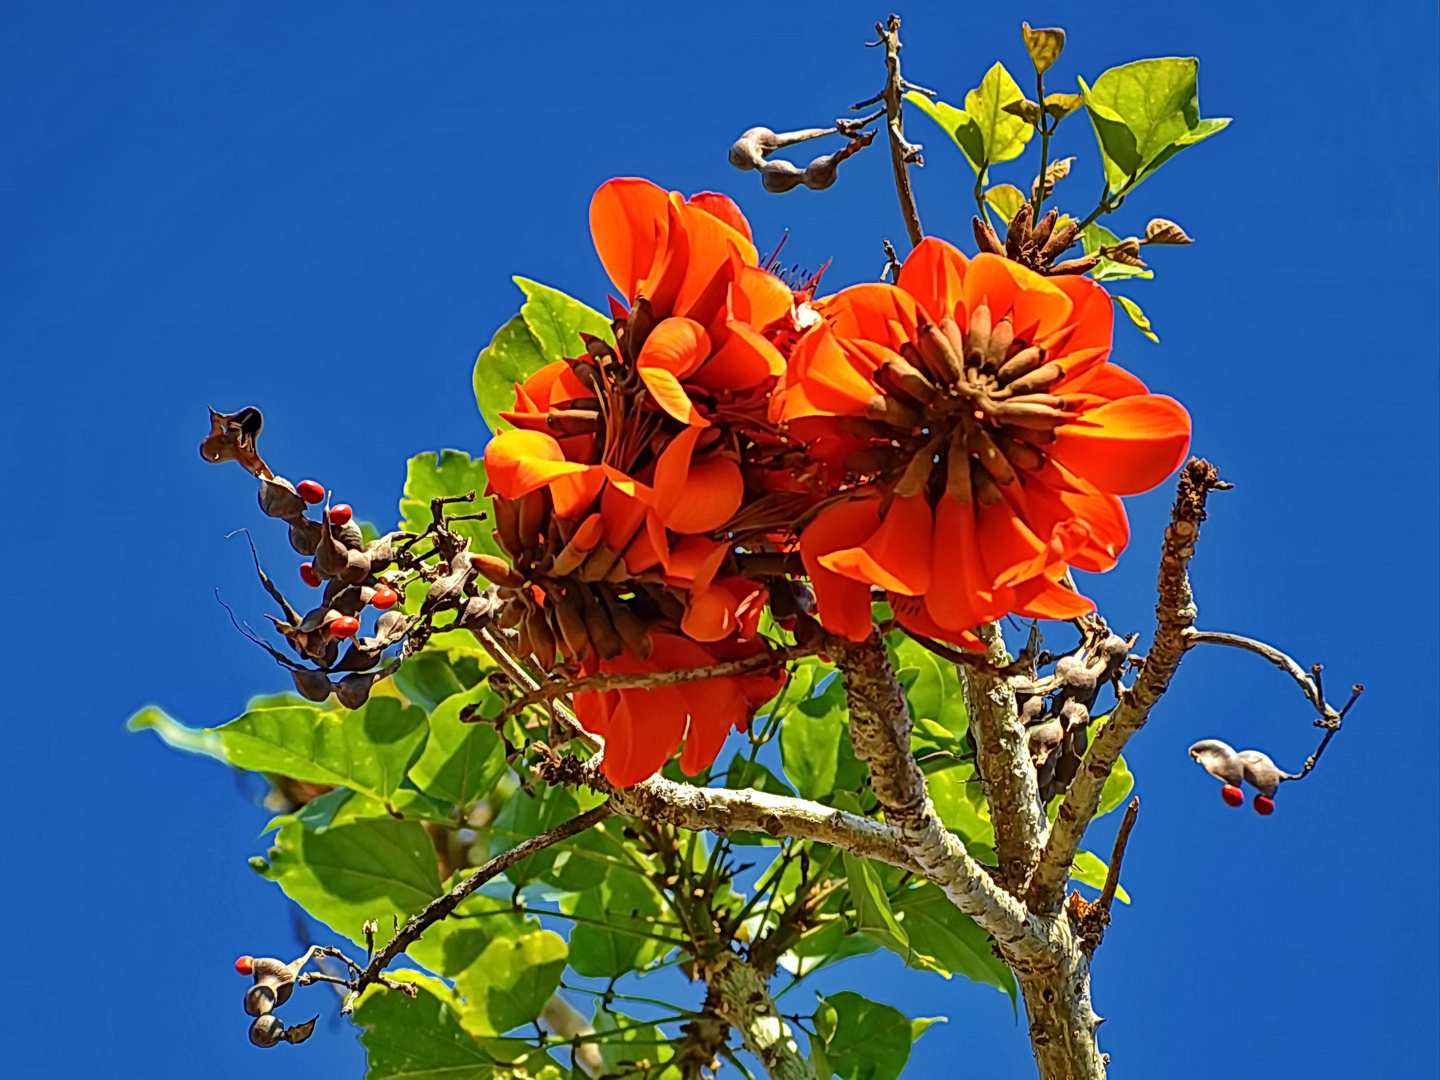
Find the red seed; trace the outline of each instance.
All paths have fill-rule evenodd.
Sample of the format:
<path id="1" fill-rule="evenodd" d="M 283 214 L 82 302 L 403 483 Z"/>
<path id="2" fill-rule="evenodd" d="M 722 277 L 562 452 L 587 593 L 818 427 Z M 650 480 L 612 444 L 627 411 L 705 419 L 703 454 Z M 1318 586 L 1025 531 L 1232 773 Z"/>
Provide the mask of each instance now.
<path id="1" fill-rule="evenodd" d="M 1256 812 L 1263 816 L 1268 816 L 1274 812 L 1275 806 L 1273 799 L 1264 795 L 1258 794 L 1253 799 L 1253 806 Z"/>
<path id="2" fill-rule="evenodd" d="M 235 962 L 235 970 L 242 975 L 251 975 L 253 972 L 253 956 L 245 955 L 238 958 Z"/>
<path id="3" fill-rule="evenodd" d="M 1244 796 L 1242 791 L 1238 786 L 1227 784 L 1221 790 L 1222 798 L 1227 805 L 1231 807 L 1238 807 L 1244 803 Z"/>
<path id="4" fill-rule="evenodd" d="M 329 623 L 329 631 L 332 636 L 343 639 L 352 637 L 358 632 L 360 625 L 359 620 L 351 616 L 342 616 Z"/>
<path id="5" fill-rule="evenodd" d="M 346 524 L 351 520 L 353 513 L 351 506 L 343 503 L 333 506 L 329 511 L 328 518 L 331 524 L 337 526 L 342 526 Z"/>
<path id="6" fill-rule="evenodd" d="M 312 480 L 306 480 L 299 483 L 296 488 L 297 494 L 308 504 L 315 505 L 325 501 L 325 490 L 320 484 Z"/>
<path id="7" fill-rule="evenodd" d="M 397 591 L 387 586 L 382 585 L 376 588 L 370 603 L 379 610 L 386 610 L 394 606 L 399 601 L 399 595 Z"/>
<path id="8" fill-rule="evenodd" d="M 322 580 L 315 571 L 313 563 L 309 562 L 301 563 L 300 570 L 300 575 L 305 584 L 311 587 L 318 587 L 322 585 Z"/>

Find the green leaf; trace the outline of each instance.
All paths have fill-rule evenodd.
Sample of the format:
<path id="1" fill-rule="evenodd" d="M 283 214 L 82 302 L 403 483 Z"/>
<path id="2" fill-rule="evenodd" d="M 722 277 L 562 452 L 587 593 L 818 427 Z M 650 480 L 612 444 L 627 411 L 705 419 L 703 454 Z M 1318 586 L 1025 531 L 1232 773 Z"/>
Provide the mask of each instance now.
<path id="1" fill-rule="evenodd" d="M 466 690 L 445 654 L 427 651 L 406 658 L 394 677 L 395 686 L 412 703 L 429 712 L 437 708 L 441 702 Z"/>
<path id="2" fill-rule="evenodd" d="M 808 975 L 822 967 L 829 966 L 854 956 L 867 955 L 878 950 L 880 946 L 872 938 L 848 928 L 846 919 L 830 919 L 806 931 L 782 960 L 786 968 L 796 975 Z"/>
<path id="3" fill-rule="evenodd" d="M 975 775 L 973 764 L 962 763 L 927 772 L 927 781 L 931 798 L 941 822 L 950 830 L 959 835 L 972 855 L 979 855 L 978 848 L 994 847 L 993 827 L 983 798 L 982 787 Z"/>
<path id="4" fill-rule="evenodd" d="M 431 712 L 429 719 L 430 733 L 424 751 L 409 771 L 409 777 L 420 790 L 433 797 L 463 807 L 488 794 L 506 771 L 505 755 L 498 733 L 490 723 L 463 723 L 460 718 L 461 711 L 473 706 L 478 716 L 493 715 L 504 705 L 485 681 L 472 688 L 450 696 Z"/>
<path id="5" fill-rule="evenodd" d="M 905 94 L 905 100 L 917 106 L 937 123 L 951 138 L 960 149 L 977 174 L 984 166 L 985 158 L 985 144 L 979 125 L 963 110 L 944 102 L 934 101 L 916 91 Z"/>
<path id="6" fill-rule="evenodd" d="M 511 902 L 477 892 L 466 898 L 450 916 L 427 929 L 421 940 L 407 949 L 407 954 L 428 968 L 452 979 L 468 968 L 498 939 L 514 939 L 541 928 L 539 920 L 516 912 Z M 450 881 L 443 884 L 442 889 L 452 887 L 465 872 L 457 871 Z"/>
<path id="7" fill-rule="evenodd" d="M 362 924 L 369 918 L 377 919 L 383 929 L 391 927 L 395 916 L 405 919 L 440 894 L 441 890 L 433 841 L 421 825 L 413 821 L 399 821 L 388 816 L 329 827 L 322 832 L 311 832 L 298 823 L 282 826 L 263 873 L 311 915 L 358 944 L 363 941 Z"/>
<path id="8" fill-rule="evenodd" d="M 1198 59 L 1172 57 L 1138 61 L 1105 71 L 1091 88 L 1079 81 L 1106 160 L 1106 173 L 1111 192 L 1118 192 L 1133 175 L 1133 187 L 1183 148 L 1209 137 L 1229 124 L 1229 119 L 1200 120 L 1198 100 Z M 1115 126 L 1121 125 L 1131 134 L 1128 143 Z"/>
<path id="9" fill-rule="evenodd" d="M 1112 299 L 1116 302 L 1130 319 L 1150 341 L 1159 344 L 1159 337 L 1154 333 L 1150 322 L 1141 309 L 1134 301 L 1124 296 L 1112 295 Z"/>
<path id="10" fill-rule="evenodd" d="M 968 718 L 958 674 L 955 665 L 939 657 L 905 635 L 897 633 L 886 639 L 898 680 L 904 685 L 913 718 L 933 721 L 956 737 L 963 735 L 968 729 Z"/>
<path id="11" fill-rule="evenodd" d="M 253 709 L 218 729 L 229 761 L 240 768 L 283 775 L 301 781 L 346 787 L 388 803 L 421 749 L 429 730 L 424 711 L 389 697 L 375 696 L 357 710 L 327 710 L 308 703 Z"/>
<path id="12" fill-rule="evenodd" d="M 840 763 L 840 746 L 845 737 L 848 712 L 841 681 L 837 677 L 829 683 L 821 694 L 805 697 L 786 714 L 780 726 L 779 738 L 783 770 L 801 796 L 810 799 L 822 799 L 834 791 Z"/>
<path id="13" fill-rule="evenodd" d="M 561 787 L 540 784 L 538 799 L 521 790 L 512 794 L 491 826 L 492 839 L 491 852 L 492 856 L 578 815 L 579 809 L 575 797 Z M 563 845 L 553 845 L 515 864 L 506 871 L 507 878 L 517 886 L 523 886 L 546 875 L 555 864 Z"/>
<path id="14" fill-rule="evenodd" d="M 223 762 L 228 761 L 221 736 L 213 731 L 188 727 L 173 718 L 156 706 L 148 706 L 133 714 L 126 723 L 126 729 L 131 732 L 150 730 L 167 745 L 175 749 L 211 757 Z"/>
<path id="15" fill-rule="evenodd" d="M 965 112 L 978 126 L 984 148 L 984 159 L 987 165 L 993 165 L 1019 157 L 1036 129 L 1023 119 L 1007 111 L 1005 106 L 1025 100 L 1024 94 L 1013 78 L 1001 63 L 997 62 L 985 75 L 978 88 L 969 92 L 965 100 Z"/>
<path id="16" fill-rule="evenodd" d="M 909 964 L 914 957 L 910 940 L 891 908 L 889 900 L 870 861 L 847 852 L 842 852 L 856 925 L 860 931 L 898 955 Z"/>
<path id="17" fill-rule="evenodd" d="M 659 1028 L 616 1011 L 597 1010 L 593 1024 L 599 1038 L 595 1044 L 604 1067 L 603 1075 L 628 1080 L 681 1080 L 680 1067 L 669 1064 L 674 1056 L 673 1039 L 665 1035 Z"/>
<path id="18" fill-rule="evenodd" d="M 1018 188 L 1010 184 L 999 184 L 988 189 L 984 194 L 984 199 L 999 215 L 1005 222 L 1009 222 L 1028 200 Z"/>
<path id="19" fill-rule="evenodd" d="M 1153 279 L 1153 271 L 1127 265 L 1102 256 L 1090 273 L 1093 279 L 1098 282 L 1131 278 Z M 1103 247 L 1119 243 L 1119 239 L 1116 235 L 1097 223 L 1093 223 L 1082 229 L 1082 238 L 1086 255 L 1094 255 Z"/>
<path id="20" fill-rule="evenodd" d="M 585 346 L 580 333 L 602 338 L 613 345 L 614 339 L 610 320 L 599 312 L 555 289 L 521 277 L 511 278 L 527 297 L 521 309 L 521 316 L 548 363 L 585 355 Z"/>
<path id="21" fill-rule="evenodd" d="M 420 534 L 431 523 L 430 502 L 435 497 L 463 495 L 474 492 L 477 500 L 472 504 L 465 504 L 455 513 L 489 512 L 490 500 L 484 497 L 487 481 L 483 457 L 472 458 L 460 450 L 446 449 L 438 453 L 424 452 L 409 460 L 407 478 L 399 508 L 401 516 L 400 529 Z M 471 550 L 504 556 L 493 536 L 493 520 L 457 521 L 452 527 L 455 532 L 471 539 Z"/>
<path id="22" fill-rule="evenodd" d="M 363 996 L 353 1019 L 363 1029 L 359 1040 L 367 1049 L 367 1080 L 559 1080 L 564 1074 L 551 1056 L 518 1040 L 478 1039 L 463 1029 L 459 1019 L 460 1006 L 451 990 L 439 980 L 402 969 L 388 974 L 400 981 L 413 983 L 419 988 L 415 999 L 396 991 L 372 988 Z"/>
<path id="23" fill-rule="evenodd" d="M 501 1035 L 530 1022 L 539 1016 L 550 996 L 557 990 L 567 959 L 567 945 L 559 935 L 547 930 L 535 930 L 514 938 L 496 937 L 456 979 L 456 993 L 466 1001 L 459 1019 L 465 1030 L 477 1035 Z"/>
<path id="24" fill-rule="evenodd" d="M 473 375 L 473 387 L 479 409 L 489 430 L 494 434 L 502 422 L 499 412 L 513 410 L 515 402 L 515 384 L 523 382 L 548 362 L 541 345 L 527 325 L 525 318 L 517 313 L 498 330 L 490 343 L 477 357 Z"/>
<path id="25" fill-rule="evenodd" d="M 1009 995 L 1013 1006 L 1017 997 L 1017 986 L 1013 973 L 995 954 L 990 936 L 953 904 L 937 886 L 928 883 L 916 888 L 907 890 L 891 901 L 893 911 L 902 919 L 913 948 L 933 959 L 937 967 L 949 974 L 960 975 L 974 982 L 995 986 Z"/>
<path id="26" fill-rule="evenodd" d="M 836 1017 L 834 1032 L 825 1049 L 831 1067 L 840 1080 L 898 1080 L 910 1055 L 915 1033 L 910 1020 L 894 1007 L 869 1000 L 856 993 L 845 991 L 822 999 L 834 1009 Z"/>
<path id="27" fill-rule="evenodd" d="M 654 937 L 665 933 L 663 898 L 650 882 L 637 873 L 617 872 L 608 875 L 599 887 L 562 898 L 560 906 L 565 914 L 577 917 L 569 942 L 571 966 L 576 973 L 585 977 L 613 979 L 637 970 L 666 953 L 670 947 Z"/>
<path id="28" fill-rule="evenodd" d="M 1134 775 L 1128 768 L 1124 758 L 1120 756 L 1115 763 L 1102 790 L 1097 816 L 1109 813 L 1124 803 L 1134 787 Z"/>
<path id="29" fill-rule="evenodd" d="M 1096 855 L 1087 851 L 1078 851 L 1075 857 L 1070 876 L 1074 880 L 1097 889 L 1102 889 L 1108 872 L 1108 865 Z M 1127 904 L 1131 901 L 1124 888 L 1117 883 L 1116 898 Z"/>

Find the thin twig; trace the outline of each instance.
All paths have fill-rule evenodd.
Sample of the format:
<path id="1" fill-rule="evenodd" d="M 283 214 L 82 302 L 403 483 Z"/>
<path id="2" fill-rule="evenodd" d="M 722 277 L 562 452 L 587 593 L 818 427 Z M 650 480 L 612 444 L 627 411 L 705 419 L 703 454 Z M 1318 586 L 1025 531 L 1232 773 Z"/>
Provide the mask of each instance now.
<path id="1" fill-rule="evenodd" d="M 369 985 L 379 981 L 385 968 L 421 937 L 430 926 L 449 915 L 472 893 L 482 885 L 525 858 L 588 829 L 611 816 L 615 812 L 608 801 L 595 808 L 541 833 L 494 857 L 442 896 L 432 901 L 408 920 L 387 945 L 372 957 L 364 970 L 353 983 L 351 996 L 342 1008 L 342 1015 L 352 1012 L 359 995 Z"/>
<path id="2" fill-rule="evenodd" d="M 1119 884 L 1121 866 L 1131 832 L 1138 816 L 1139 799 L 1135 796 L 1127 807 L 1114 843 L 1105 881 L 1097 905 L 1108 914 Z"/>
<path id="3" fill-rule="evenodd" d="M 887 125 L 896 190 L 912 247 L 918 245 L 924 237 L 908 171 L 910 163 L 924 164 L 918 153 L 923 147 L 906 141 L 903 132 L 902 107 L 905 83 L 901 75 L 899 52 L 902 46 L 898 34 L 901 19 L 892 13 L 885 24 L 875 25 L 886 54 L 887 79 L 885 89 L 879 97 L 863 105 L 873 104 L 875 100 L 883 99 L 886 105 Z"/>
<path id="4" fill-rule="evenodd" d="M 1264 658 L 1290 676 L 1299 686 L 1306 697 L 1325 719 L 1338 719 L 1340 714 L 1326 703 L 1315 680 L 1301 668 L 1299 664 L 1286 654 L 1265 643 L 1235 634 L 1212 631 L 1197 631 L 1192 628 L 1184 636 L 1187 649 L 1202 644 L 1222 645 L 1251 652 Z"/>
<path id="5" fill-rule="evenodd" d="M 300 625 L 301 618 L 278 589 L 271 581 L 264 572 L 259 561 L 257 552 L 251 534 L 247 528 L 242 528 L 225 535 L 225 539 L 229 539 L 238 533 L 244 533 L 250 548 L 256 571 L 264 588 L 280 607 L 292 626 Z"/>

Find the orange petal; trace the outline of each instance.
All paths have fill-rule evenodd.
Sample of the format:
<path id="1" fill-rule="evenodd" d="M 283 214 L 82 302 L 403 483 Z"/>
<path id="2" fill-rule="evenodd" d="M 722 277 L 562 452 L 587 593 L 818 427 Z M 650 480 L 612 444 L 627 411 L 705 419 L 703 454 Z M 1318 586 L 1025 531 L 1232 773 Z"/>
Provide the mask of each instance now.
<path id="1" fill-rule="evenodd" d="M 710 422 L 698 412 L 689 396 L 675 375 L 661 368 L 637 367 L 638 374 L 656 403 L 664 412 L 697 430 L 709 426 Z"/>
<path id="2" fill-rule="evenodd" d="M 901 268 L 895 284 L 916 299 L 931 321 L 937 322 L 946 317 L 963 318 L 963 284 L 968 261 L 960 251 L 944 241 L 929 236 L 916 246 Z"/>
<path id="3" fill-rule="evenodd" d="M 1067 588 L 1040 577 L 1016 587 L 1015 592 L 1014 613 L 1023 617 L 1062 620 L 1074 619 L 1094 611 L 1095 605 L 1089 599 Z"/>
<path id="4" fill-rule="evenodd" d="M 685 379 L 696 371 L 710 354 L 711 342 L 703 326 L 689 318 L 669 317 L 659 322 L 646 339 L 636 360 L 638 366 L 662 369 L 681 379 Z"/>
<path id="5" fill-rule="evenodd" d="M 696 207 L 712 215 L 749 240 L 753 240 L 750 225 L 735 202 L 723 194 L 706 191 L 691 196 L 687 201 L 687 205 Z"/>
<path id="6" fill-rule="evenodd" d="M 1114 311 L 1110 295 L 1098 284 L 1089 278 L 1081 275 L 1063 275 L 1045 280 L 1067 294 L 1072 304 L 1072 312 L 1066 326 L 1056 334 L 1053 341 L 1041 341 L 1053 352 L 1061 348 L 1067 353 L 1093 348 L 1102 350 L 1108 354 L 1112 341 Z"/>
<path id="7" fill-rule="evenodd" d="M 687 241 L 687 265 L 671 311 L 676 314 L 686 314 L 709 292 L 717 276 L 724 272 L 728 281 L 731 247 L 737 248 L 745 265 L 756 265 L 757 252 L 751 240 L 718 218 L 698 207 L 681 205 L 679 215 Z"/>
<path id="8" fill-rule="evenodd" d="M 978 540 L 986 575 L 990 581 L 1000 585 L 1010 585 L 1036 575 L 1045 565 L 1047 546 L 1026 524 L 1006 500 L 1002 500 L 993 505 L 977 507 Z"/>
<path id="9" fill-rule="evenodd" d="M 604 520 L 601 513 L 593 513 L 586 518 L 572 536 L 569 543 L 579 550 L 590 551 L 594 549 L 602 537 L 604 530 Z"/>
<path id="10" fill-rule="evenodd" d="M 801 337 L 792 353 L 787 374 L 787 384 L 803 388 L 804 400 L 813 410 L 831 415 L 864 416 L 869 402 L 879 391 L 871 380 L 859 372 L 837 340 L 835 333 L 826 324 L 820 324 Z"/>
<path id="11" fill-rule="evenodd" d="M 742 265 L 736 269 L 730 300 L 733 316 L 758 329 L 763 329 L 789 313 L 794 306 L 794 295 L 790 288 L 772 274 L 752 265 Z"/>
<path id="12" fill-rule="evenodd" d="M 748 389 L 784 372 L 785 362 L 779 351 L 757 331 L 744 323 L 731 319 L 726 324 L 728 332 L 723 344 L 703 365 L 693 378 L 693 382 L 711 390 L 725 389 L 738 390 Z"/>
<path id="13" fill-rule="evenodd" d="M 554 479 L 550 485 L 555 514 L 563 518 L 577 517 L 589 510 L 605 483 L 605 474 L 601 466 L 584 466 L 581 471 Z"/>
<path id="14" fill-rule="evenodd" d="M 1006 258 L 983 252 L 968 264 L 963 285 L 966 313 L 971 312 L 982 303 L 988 305 L 994 323 L 1008 315 L 1012 321 L 1016 337 L 1029 341 L 1043 341 L 1060 331 L 1070 320 L 1073 305 L 1068 295 L 1047 279 Z"/>
<path id="15" fill-rule="evenodd" d="M 702 592 L 710 588 L 712 582 L 729 549 L 728 544 L 698 536 L 687 536 L 675 544 L 668 552 L 664 560 L 666 581 L 671 584 L 687 587 L 696 592 Z"/>
<path id="16" fill-rule="evenodd" d="M 611 482 L 606 485 L 601 497 L 601 515 L 604 522 L 603 538 L 608 547 L 615 551 L 623 551 L 643 524 L 647 510 L 646 504 L 617 485 L 611 476 Z"/>
<path id="17" fill-rule="evenodd" d="M 1184 462 L 1190 440 L 1190 419 L 1183 406 L 1169 397 L 1148 394 L 1125 397 L 1098 408 L 1087 410 L 1080 418 L 1060 426 L 1050 453 L 1056 461 L 1100 490 L 1115 495 L 1130 495 L 1148 490 L 1164 480 Z"/>
<path id="18" fill-rule="evenodd" d="M 688 637 L 701 642 L 714 642 L 729 636 L 739 627 L 736 598 L 725 588 L 713 586 L 702 591 L 692 591 L 680 628 Z"/>
<path id="19" fill-rule="evenodd" d="M 661 555 L 654 543 L 654 538 L 649 530 L 639 530 L 624 551 L 623 559 L 626 570 L 632 575 L 637 575 L 656 566 L 661 564 Z M 663 537 L 663 526 L 660 531 Z"/>
<path id="20" fill-rule="evenodd" d="M 743 494 L 744 484 L 739 466 L 728 458 L 716 456 L 702 463 L 692 463 L 691 456 L 700 430 L 692 426 L 675 438 L 660 456 L 655 469 L 655 507 L 666 527 L 680 533 L 699 533 L 711 531 L 728 521 L 739 507 Z"/>
<path id="21" fill-rule="evenodd" d="M 715 762 L 732 728 L 743 725 L 747 714 L 744 700 L 736 680 L 723 677 L 684 685 L 678 688 L 689 704 L 689 725 L 680 759 L 681 770 L 688 776 L 694 776 Z"/>
<path id="22" fill-rule="evenodd" d="M 932 547 L 931 589 L 925 594 L 926 611 L 936 623 L 953 631 L 967 631 L 1004 613 L 1010 590 L 997 587 L 985 576 L 979 544 L 974 504 L 962 504 L 945 494 L 937 502 Z"/>
<path id="23" fill-rule="evenodd" d="M 954 630 L 941 626 L 932 619 L 926 609 L 924 598 L 899 595 L 892 595 L 889 601 L 896 620 L 907 629 L 918 634 L 954 644 L 966 649 L 981 652 L 986 652 L 986 644 L 974 634 L 963 630 Z"/>
<path id="24" fill-rule="evenodd" d="M 921 595 L 929 589 L 931 580 L 931 536 L 933 524 L 930 508 L 924 494 L 894 499 L 880 526 L 862 545 L 836 551 L 820 557 L 820 564 L 827 569 L 851 578 L 906 595 Z"/>
<path id="25" fill-rule="evenodd" d="M 1081 394 L 1106 401 L 1142 394 L 1149 394 L 1149 390 L 1141 380 L 1126 370 L 1112 363 L 1102 363 L 1089 366 L 1083 373 L 1073 379 L 1067 378 L 1056 386 L 1055 393 L 1068 398 L 1072 395 Z"/>
<path id="26" fill-rule="evenodd" d="M 897 351 L 903 343 L 914 340 L 914 334 L 924 317 L 911 294 L 891 285 L 871 283 L 853 286 L 815 305 L 840 337 L 857 337 L 884 344 Z"/>
<path id="27" fill-rule="evenodd" d="M 492 489 L 506 498 L 518 498 L 565 477 L 584 472 L 589 468 L 581 463 L 567 461 L 558 442 L 546 433 L 527 431 L 513 431 L 499 434 L 490 440 L 485 449 L 486 474 Z"/>
<path id="28" fill-rule="evenodd" d="M 636 296 L 639 285 L 650 272 L 657 254 L 666 240 L 669 198 L 666 192 L 649 181 L 636 178 L 619 178 L 608 181 L 599 188 L 592 199 L 589 212 L 592 237 L 603 265 L 614 284 L 628 300 Z"/>
<path id="29" fill-rule="evenodd" d="M 826 569 L 821 560 L 826 554 L 862 543 L 875 533 L 880 524 L 877 498 L 839 503 L 821 512 L 802 532 L 799 543 L 800 554 L 816 595 L 817 616 L 826 630 L 861 642 L 868 637 L 873 623 L 869 585 Z"/>
<path id="30" fill-rule="evenodd" d="M 625 788 L 641 782 L 657 773 L 680 745 L 689 720 L 689 703 L 676 687 L 662 686 L 642 690 L 624 689 L 617 691 L 619 702 L 610 717 L 601 766 L 602 774 L 615 786 Z"/>

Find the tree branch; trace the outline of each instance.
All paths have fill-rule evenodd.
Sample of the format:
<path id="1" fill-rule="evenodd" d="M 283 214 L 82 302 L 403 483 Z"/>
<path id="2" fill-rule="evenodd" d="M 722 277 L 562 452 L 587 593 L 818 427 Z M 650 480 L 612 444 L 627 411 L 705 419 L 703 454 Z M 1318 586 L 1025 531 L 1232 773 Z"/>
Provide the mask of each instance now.
<path id="1" fill-rule="evenodd" d="M 1003 883 L 1013 892 L 1020 892 L 1038 860 L 1048 824 L 1039 796 L 1036 772 L 1029 754 L 1025 729 L 1019 717 L 1014 690 L 1008 679 L 999 673 L 1009 662 L 998 622 L 978 627 L 978 633 L 987 645 L 988 671 L 966 666 L 960 669 L 971 730 L 977 749 L 977 767 L 995 832 L 996 850 Z"/>
<path id="2" fill-rule="evenodd" d="M 701 788 L 655 776 L 630 788 L 615 788 L 601 775 L 598 758 L 583 762 L 571 757 L 556 757 L 536 765 L 536 774 L 549 783 L 585 786 L 611 795 L 609 804 L 619 813 L 694 831 L 710 831 L 722 836 L 737 830 L 763 832 L 772 836 L 812 840 L 917 873 L 921 868 L 907 852 L 893 828 L 885 824 L 810 801 L 748 789 Z"/>
<path id="3" fill-rule="evenodd" d="M 952 902 L 995 937 L 1009 956 L 1045 956 L 1048 924 L 1030 919 L 1019 901 L 999 887 L 965 849 L 964 844 L 940 822 L 930 801 L 923 773 L 910 751 L 911 719 L 905 694 L 895 677 L 878 630 L 861 644 L 835 637 L 827 648 L 844 675 L 850 714 L 850 730 L 855 753 L 869 768 L 872 787 L 901 844 L 928 879 L 940 887 Z"/>
<path id="4" fill-rule="evenodd" d="M 770 995 L 766 981 L 757 970 L 733 952 L 726 950 L 715 957 L 696 964 L 696 972 L 708 985 L 707 1007 L 741 1033 L 746 1047 L 761 1063 L 772 1080 L 816 1080 L 815 1072 L 807 1059 L 801 1053 L 793 1035 Z"/>
<path id="5" fill-rule="evenodd" d="M 1103 786 L 1130 737 L 1144 726 L 1153 707 L 1163 695 L 1188 646 L 1187 635 L 1194 623 L 1196 612 L 1187 571 L 1206 512 L 1206 502 L 1210 491 L 1228 488 L 1212 464 L 1192 457 L 1181 471 L 1171 521 L 1164 535 L 1158 578 L 1157 626 L 1150 652 L 1141 665 L 1132 688 L 1123 692 L 1108 722 L 1100 726 L 1088 754 L 1064 798 L 1028 890 L 1028 905 L 1033 912 L 1059 911 L 1070 869 L 1083 834 L 1097 811 Z"/>
<path id="6" fill-rule="evenodd" d="M 1139 799 L 1135 796 L 1128 805 L 1117 834 L 1103 887 L 1097 905 L 1108 915 L 1119 884 L 1120 870 L 1130 835 L 1138 817 Z"/>
<path id="7" fill-rule="evenodd" d="M 431 925 L 449 916 L 461 902 L 482 885 L 525 858 L 586 830 L 615 813 L 615 808 L 609 802 L 534 836 L 491 859 L 446 893 L 412 916 L 388 944 L 370 958 L 365 968 L 353 982 L 351 993 L 341 1010 L 343 1015 L 352 1012 L 359 996 L 367 986 L 381 980 L 384 969 L 420 938 Z"/>
<path id="8" fill-rule="evenodd" d="M 902 46 L 898 34 L 901 19 L 892 13 L 885 24 L 876 24 L 876 30 L 885 49 L 887 73 L 885 89 L 879 97 L 855 107 L 863 107 L 883 98 L 886 108 L 887 128 L 896 188 L 903 216 L 912 246 L 918 245 L 924 237 L 908 171 L 909 163 L 923 164 L 919 154 L 922 146 L 909 143 L 904 139 L 902 113 L 904 92 L 907 85 L 901 76 L 899 52 Z"/>

